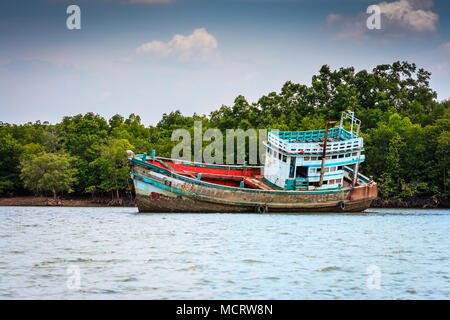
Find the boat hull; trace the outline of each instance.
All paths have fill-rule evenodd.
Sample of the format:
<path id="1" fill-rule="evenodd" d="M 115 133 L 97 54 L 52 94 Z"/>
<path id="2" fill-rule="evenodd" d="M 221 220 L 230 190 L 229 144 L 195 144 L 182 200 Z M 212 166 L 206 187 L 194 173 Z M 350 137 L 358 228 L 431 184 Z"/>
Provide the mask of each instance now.
<path id="1" fill-rule="evenodd" d="M 149 196 L 137 195 L 136 198 L 136 203 L 140 212 L 143 213 L 255 213 L 254 208 L 247 206 L 229 206 L 218 204 L 205 202 L 187 198 L 167 199 L 155 199 Z M 314 207 L 278 208 L 272 208 L 268 207 L 267 213 L 273 214 L 278 213 L 344 213 L 361 212 L 369 208 L 373 200 L 360 200 L 362 201 L 346 202 L 346 206 L 343 211 L 338 204 L 332 205 L 318 205 Z"/>
<path id="2" fill-rule="evenodd" d="M 344 188 L 336 190 L 302 191 L 266 190 L 247 189 L 221 186 L 203 182 L 199 180 L 178 175 L 168 170 L 153 167 L 149 165 L 140 165 L 134 164 L 132 173 L 136 194 L 136 203 L 140 212 L 146 212 L 199 213 L 252 213 L 259 212 L 257 208 L 264 208 L 263 212 L 272 213 L 277 213 L 354 212 L 360 212 L 368 208 L 377 195 L 377 187 L 376 183 L 365 184 L 351 188 Z"/>

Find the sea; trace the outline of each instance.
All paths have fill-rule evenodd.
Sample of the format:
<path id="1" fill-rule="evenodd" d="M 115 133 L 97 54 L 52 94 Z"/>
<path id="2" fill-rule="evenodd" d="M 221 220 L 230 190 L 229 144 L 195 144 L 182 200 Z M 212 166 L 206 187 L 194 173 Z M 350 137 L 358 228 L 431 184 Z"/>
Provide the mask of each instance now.
<path id="1" fill-rule="evenodd" d="M 359 214 L 218 214 L 138 213 L 137 208 L 45 207 L 0 207 L 0 299 L 284 299 L 450 299 L 450 210 L 430 209 L 369 209 Z"/>

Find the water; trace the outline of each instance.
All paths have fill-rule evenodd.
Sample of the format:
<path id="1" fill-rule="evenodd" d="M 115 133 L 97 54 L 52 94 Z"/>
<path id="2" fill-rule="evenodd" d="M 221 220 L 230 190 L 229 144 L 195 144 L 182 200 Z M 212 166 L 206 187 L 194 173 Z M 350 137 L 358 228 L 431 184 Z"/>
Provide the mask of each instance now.
<path id="1" fill-rule="evenodd" d="M 450 210 L 371 209 L 369 215 L 267 215 L 195 214 L 138 214 L 134 208 L 0 207 L 0 299 L 263 299 L 448 299 L 450 295 Z"/>

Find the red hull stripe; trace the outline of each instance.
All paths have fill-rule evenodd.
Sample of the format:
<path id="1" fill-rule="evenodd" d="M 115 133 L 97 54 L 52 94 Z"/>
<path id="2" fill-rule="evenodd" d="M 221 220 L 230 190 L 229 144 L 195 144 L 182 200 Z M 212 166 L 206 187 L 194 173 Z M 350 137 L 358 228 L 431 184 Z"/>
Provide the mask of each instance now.
<path id="1" fill-rule="evenodd" d="M 199 173 L 204 173 L 220 175 L 254 177 L 260 174 L 260 169 L 250 168 L 244 171 L 245 170 L 229 170 L 226 168 L 220 168 L 202 167 L 193 165 L 189 165 L 177 163 L 169 162 L 166 160 L 165 162 L 172 168 L 177 172 L 182 174 L 184 170 L 185 171 Z M 147 160 L 146 162 L 154 165 L 159 167 L 167 169 L 164 165 L 157 161 L 151 160 Z"/>

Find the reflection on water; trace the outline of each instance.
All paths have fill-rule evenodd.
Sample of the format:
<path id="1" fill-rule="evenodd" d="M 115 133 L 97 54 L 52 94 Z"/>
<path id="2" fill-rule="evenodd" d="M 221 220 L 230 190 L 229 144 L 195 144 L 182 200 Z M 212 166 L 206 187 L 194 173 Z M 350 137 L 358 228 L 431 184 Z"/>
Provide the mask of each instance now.
<path id="1" fill-rule="evenodd" d="M 387 299 L 434 299 L 450 297 L 450 210 L 370 209 L 368 215 L 304 215 L 198 214 L 138 214 L 136 208 L 0 207 L 0 299 L 38 298 L 61 299 L 129 299 Z M 378 289 L 374 288 L 373 283 L 378 283 Z"/>

